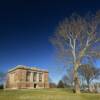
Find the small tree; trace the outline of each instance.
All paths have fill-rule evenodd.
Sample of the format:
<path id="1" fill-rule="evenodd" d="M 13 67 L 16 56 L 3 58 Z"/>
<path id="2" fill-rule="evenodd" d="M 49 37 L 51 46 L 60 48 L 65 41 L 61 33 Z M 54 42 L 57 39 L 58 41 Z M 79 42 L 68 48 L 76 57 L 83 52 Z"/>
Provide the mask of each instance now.
<path id="1" fill-rule="evenodd" d="M 5 79 L 5 75 L 6 77 L 5 73 L 1 72 L 0 73 L 0 80 L 2 83 Z"/>
<path id="2" fill-rule="evenodd" d="M 88 87 L 88 89 L 91 89 L 89 87 L 92 80 L 98 78 L 100 75 L 100 69 L 89 65 L 90 64 L 84 64 L 86 65 L 81 65 L 78 70 L 80 75 L 84 77 L 87 83 Z M 89 91 L 90 91 L 91 90 L 89 90 Z"/>
<path id="3" fill-rule="evenodd" d="M 64 88 L 64 84 L 62 80 L 61 79 L 58 83 L 57 88 Z"/>
<path id="4" fill-rule="evenodd" d="M 49 83 L 49 87 L 52 88 L 57 88 L 57 86 L 54 82 L 50 82 L 52 83 Z"/>
<path id="5" fill-rule="evenodd" d="M 56 88 L 57 86 L 52 80 L 49 76 L 49 87 L 52 88 Z"/>
<path id="6" fill-rule="evenodd" d="M 78 69 L 81 64 L 82 61 L 84 57 L 89 56 L 89 57 L 94 55 L 99 56 L 100 56 L 99 50 L 97 51 L 96 49 L 100 46 L 95 45 L 95 49 L 94 46 L 94 44 L 98 42 L 100 40 L 99 35 L 100 29 L 99 31 L 100 27 L 100 21 L 99 16 L 100 18 L 100 13 L 95 14 L 97 15 L 89 15 L 89 13 L 87 17 L 82 17 L 78 15 L 72 15 L 72 16 L 67 18 L 59 24 L 59 25 L 54 35 L 51 39 L 51 41 L 56 48 L 59 54 L 60 54 L 65 58 L 63 59 L 67 61 L 65 62 L 69 62 L 73 65 L 74 75 L 74 88 L 76 93 L 80 93 L 80 83 L 78 75 Z"/>
<path id="7" fill-rule="evenodd" d="M 7 75 L 3 72 L 0 72 L 0 89 L 3 89 L 4 85 L 3 84 L 5 80 L 6 76 Z"/>

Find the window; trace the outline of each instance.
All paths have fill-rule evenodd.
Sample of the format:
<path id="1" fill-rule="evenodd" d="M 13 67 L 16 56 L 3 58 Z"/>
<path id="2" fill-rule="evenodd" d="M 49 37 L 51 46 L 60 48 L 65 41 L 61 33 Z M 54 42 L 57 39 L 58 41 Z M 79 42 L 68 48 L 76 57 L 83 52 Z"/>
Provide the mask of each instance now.
<path id="1" fill-rule="evenodd" d="M 10 74 L 10 78 L 9 79 L 11 83 L 14 83 L 15 81 L 15 73 L 10 73 L 9 76 Z"/>
<path id="2" fill-rule="evenodd" d="M 33 75 L 33 82 L 36 82 L 37 78 L 37 72 L 34 72 Z"/>
<path id="3" fill-rule="evenodd" d="M 39 73 L 39 82 L 42 82 L 42 73 Z"/>
<path id="4" fill-rule="evenodd" d="M 30 81 L 30 72 L 28 70 L 26 76 L 26 81 Z"/>

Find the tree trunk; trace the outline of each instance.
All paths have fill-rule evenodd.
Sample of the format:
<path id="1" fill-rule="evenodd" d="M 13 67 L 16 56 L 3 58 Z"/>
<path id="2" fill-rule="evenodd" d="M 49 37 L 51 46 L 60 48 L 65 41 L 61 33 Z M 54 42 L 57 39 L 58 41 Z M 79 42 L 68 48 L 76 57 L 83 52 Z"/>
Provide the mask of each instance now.
<path id="1" fill-rule="evenodd" d="M 78 77 L 76 77 L 74 81 L 75 85 L 75 93 L 80 93 L 80 83 Z"/>
<path id="2" fill-rule="evenodd" d="M 88 92 L 91 92 L 90 86 L 90 82 L 88 78 L 87 80 L 88 90 Z"/>
<path id="3" fill-rule="evenodd" d="M 79 66 L 80 65 L 76 63 L 74 67 L 74 92 L 79 94 L 80 92 L 80 82 L 78 76 L 78 72 L 77 71 Z"/>

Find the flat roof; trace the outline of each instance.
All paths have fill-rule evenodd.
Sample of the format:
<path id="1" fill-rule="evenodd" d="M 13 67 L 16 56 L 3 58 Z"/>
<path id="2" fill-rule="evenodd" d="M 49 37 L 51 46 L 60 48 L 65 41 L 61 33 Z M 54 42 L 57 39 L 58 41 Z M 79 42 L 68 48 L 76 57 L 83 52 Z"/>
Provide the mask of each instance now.
<path id="1" fill-rule="evenodd" d="M 36 68 L 38 67 L 31 67 L 23 65 L 17 65 L 17 66 L 9 70 L 8 69 L 8 73 L 13 71 L 17 69 L 21 69 L 30 70 L 37 71 L 48 72 L 47 70 Z"/>

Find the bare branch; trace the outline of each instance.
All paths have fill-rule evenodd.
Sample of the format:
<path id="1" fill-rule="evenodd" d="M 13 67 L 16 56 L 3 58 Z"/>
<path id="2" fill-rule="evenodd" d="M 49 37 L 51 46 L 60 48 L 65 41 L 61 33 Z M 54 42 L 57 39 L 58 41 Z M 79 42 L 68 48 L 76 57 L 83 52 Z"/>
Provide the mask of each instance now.
<path id="1" fill-rule="evenodd" d="M 77 83 L 79 86 L 79 84 L 78 76 L 77 71 L 82 62 L 83 58 L 88 55 L 89 56 L 91 56 L 90 51 L 90 49 L 92 49 L 94 44 L 99 41 L 100 41 L 100 39 L 98 35 L 98 29 L 100 29 L 100 19 L 98 18 L 100 15 L 100 13 L 97 13 L 99 14 L 92 16 L 94 15 L 90 16 L 89 14 L 89 18 L 84 17 L 77 15 L 72 15 L 72 16 L 67 18 L 59 24 L 59 25 L 55 34 L 55 37 L 53 41 L 56 47 L 60 51 L 59 53 L 63 55 L 64 57 L 65 55 L 65 58 L 69 58 L 67 57 L 73 58 L 72 61 L 73 66 L 74 70 L 74 81 L 76 85 L 75 89 L 76 87 L 77 89 Z M 71 54 L 69 57 L 69 55 L 66 51 L 69 50 Z M 98 48 L 97 44 L 94 48 Z M 95 56 L 97 53 L 97 49 L 96 51 L 95 49 L 96 53 Z M 66 60 L 67 63 L 67 59 Z M 78 85 L 78 89 L 79 87 Z M 100 56 L 100 53 L 99 54 Z"/>

